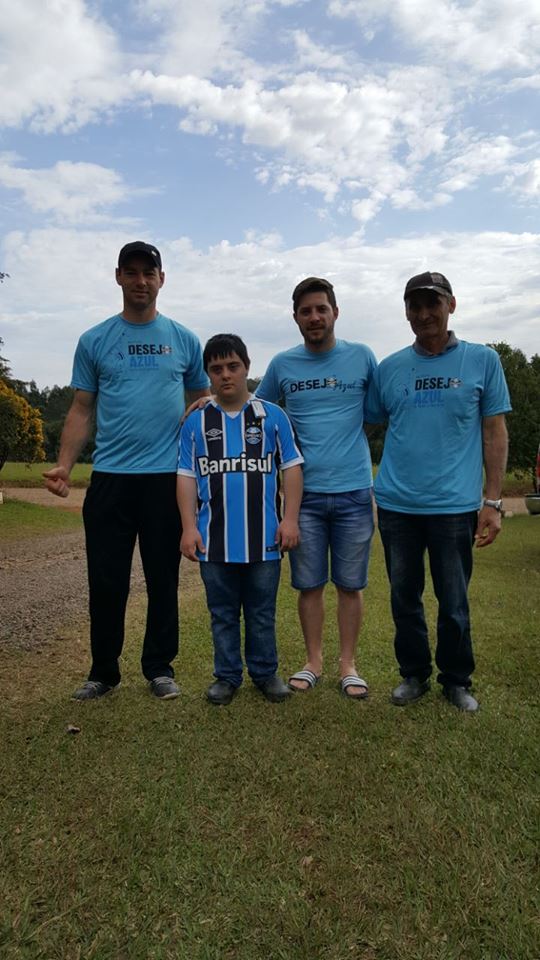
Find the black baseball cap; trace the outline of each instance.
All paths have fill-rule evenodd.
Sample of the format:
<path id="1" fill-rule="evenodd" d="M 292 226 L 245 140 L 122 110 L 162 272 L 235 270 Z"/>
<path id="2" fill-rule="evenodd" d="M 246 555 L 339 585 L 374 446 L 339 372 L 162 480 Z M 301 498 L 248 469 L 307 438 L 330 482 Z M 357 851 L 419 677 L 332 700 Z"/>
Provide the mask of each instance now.
<path id="1" fill-rule="evenodd" d="M 453 297 L 452 287 L 446 277 L 440 273 L 436 272 L 426 272 L 412 277 L 406 284 L 404 295 L 404 300 L 407 300 L 410 295 L 417 290 L 432 290 L 447 297 Z"/>
<path id="2" fill-rule="evenodd" d="M 123 246 L 119 253 L 118 260 L 118 267 L 121 268 L 130 257 L 139 254 L 149 257 L 161 273 L 162 269 L 162 263 L 161 256 L 157 248 L 150 244 L 140 241 L 134 241 Z"/>

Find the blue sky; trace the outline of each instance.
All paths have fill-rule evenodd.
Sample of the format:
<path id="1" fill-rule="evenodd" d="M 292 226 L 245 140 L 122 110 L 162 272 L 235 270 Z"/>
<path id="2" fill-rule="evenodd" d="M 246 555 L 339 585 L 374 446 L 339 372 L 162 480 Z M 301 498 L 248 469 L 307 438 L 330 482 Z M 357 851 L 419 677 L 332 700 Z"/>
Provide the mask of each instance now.
<path id="1" fill-rule="evenodd" d="M 121 298 L 113 276 L 119 247 L 131 239 L 148 239 L 161 249 L 167 279 L 159 301 L 162 311 L 195 330 L 202 340 L 219 331 L 237 331 L 248 343 L 254 374 L 262 374 L 272 354 L 298 342 L 290 306 L 291 289 L 306 275 L 325 275 L 334 283 L 340 309 L 338 336 L 370 343 L 379 359 L 411 341 L 401 299 L 407 277 L 426 269 L 440 270 L 452 280 L 458 304 L 453 324 L 459 337 L 486 342 L 504 340 L 531 355 L 539 350 L 540 70 L 540 5 L 537 0 L 156 0 L 126 3 L 102 0 L 0 0 L 0 72 L 3 94 L 0 106 L 0 268 L 11 275 L 0 289 L 0 335 L 15 375 L 43 386 L 69 382 L 73 352 L 80 332 L 119 310 Z"/>

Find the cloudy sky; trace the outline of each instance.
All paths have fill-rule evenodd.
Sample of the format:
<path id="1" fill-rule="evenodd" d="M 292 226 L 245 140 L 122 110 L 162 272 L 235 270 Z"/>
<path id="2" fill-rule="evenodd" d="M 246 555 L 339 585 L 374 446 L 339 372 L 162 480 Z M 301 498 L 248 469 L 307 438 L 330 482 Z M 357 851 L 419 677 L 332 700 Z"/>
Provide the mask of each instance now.
<path id="1" fill-rule="evenodd" d="M 0 333 L 15 376 L 50 386 L 69 382 L 73 350 L 81 331 L 118 311 L 121 302 L 113 274 L 119 246 L 132 239 L 150 240 L 161 249 L 167 281 L 160 297 L 161 311 L 194 329 L 202 340 L 221 330 L 241 333 L 249 346 L 253 374 L 262 374 L 272 354 L 298 341 L 289 301 L 293 286 L 306 275 L 322 275 L 334 282 L 340 307 L 339 336 L 370 343 L 379 359 L 411 340 L 402 305 L 403 285 L 410 275 L 431 268 L 447 274 L 459 300 L 454 326 L 459 337 L 486 342 L 504 340 L 531 355 L 539 350 L 540 258 L 540 2 L 531 0 L 129 0 L 0 0 L 0 269 L 11 275 L 0 288 Z"/>

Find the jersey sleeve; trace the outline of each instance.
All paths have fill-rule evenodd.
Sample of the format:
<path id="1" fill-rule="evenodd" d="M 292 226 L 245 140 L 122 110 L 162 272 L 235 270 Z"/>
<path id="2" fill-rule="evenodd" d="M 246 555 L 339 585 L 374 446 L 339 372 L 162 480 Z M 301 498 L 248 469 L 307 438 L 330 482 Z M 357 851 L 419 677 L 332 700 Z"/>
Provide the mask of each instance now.
<path id="1" fill-rule="evenodd" d="M 484 388 L 480 404 L 480 410 L 482 417 L 493 416 L 511 411 L 511 403 L 508 389 L 500 358 L 496 351 L 491 348 L 487 347 Z"/>
<path id="2" fill-rule="evenodd" d="M 303 464 L 304 460 L 290 421 L 286 413 L 280 408 L 276 406 L 273 409 L 276 425 L 276 435 L 277 443 L 280 459 L 280 469 L 284 470 L 294 466 Z"/>
<path id="3" fill-rule="evenodd" d="M 95 393 L 98 393 L 98 374 L 90 352 L 84 338 L 82 336 L 79 340 L 74 357 L 71 385 L 73 388 Z"/>
<path id="4" fill-rule="evenodd" d="M 180 431 L 177 474 L 196 478 L 195 431 L 196 418 L 199 411 L 194 411 L 187 419 L 184 423 Z"/>
<path id="5" fill-rule="evenodd" d="M 275 360 L 272 360 L 262 380 L 256 389 L 255 396 L 261 399 L 276 403 L 280 400 L 281 393 L 278 376 L 276 368 Z"/>

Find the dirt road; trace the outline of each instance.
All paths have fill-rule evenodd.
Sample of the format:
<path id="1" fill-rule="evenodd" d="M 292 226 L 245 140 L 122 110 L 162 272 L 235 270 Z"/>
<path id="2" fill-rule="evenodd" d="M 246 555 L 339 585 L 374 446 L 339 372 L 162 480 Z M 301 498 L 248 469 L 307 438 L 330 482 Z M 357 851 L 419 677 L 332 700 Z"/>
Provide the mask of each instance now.
<path id="1" fill-rule="evenodd" d="M 0 542 L 0 644 L 24 649 L 62 638 L 63 629 L 79 624 L 84 637 L 88 637 L 88 593 L 83 530 L 73 532 L 4 542 Z M 4 489 L 4 499 L 18 499 L 53 507 L 69 508 L 80 512 L 85 490 L 72 490 L 67 500 L 52 496 L 45 490 L 21 488 Z M 195 589 L 199 589 L 198 565 L 182 561 L 180 591 L 188 596 Z M 145 588 L 140 558 L 136 549 L 132 573 L 132 594 L 143 592 Z"/>

